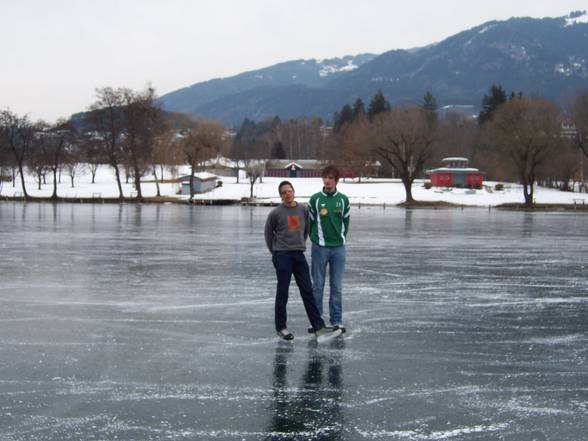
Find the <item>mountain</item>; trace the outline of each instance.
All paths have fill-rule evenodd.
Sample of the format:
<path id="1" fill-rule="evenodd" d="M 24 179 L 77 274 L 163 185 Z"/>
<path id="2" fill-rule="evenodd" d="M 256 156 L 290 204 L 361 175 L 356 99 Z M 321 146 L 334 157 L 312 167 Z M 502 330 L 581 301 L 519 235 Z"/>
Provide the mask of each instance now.
<path id="1" fill-rule="evenodd" d="M 353 103 L 359 96 L 367 104 L 379 88 L 392 104 L 419 103 L 427 89 L 432 92 L 440 106 L 470 105 L 479 106 L 483 96 L 494 83 L 500 84 L 508 91 L 522 92 L 526 95 L 541 95 L 560 101 L 580 89 L 588 87 L 588 15 L 584 12 L 576 12 L 564 17 L 536 19 L 532 18 L 513 18 L 503 21 L 491 21 L 425 47 L 408 50 L 393 50 L 377 56 L 369 54 L 324 60 L 296 60 L 227 78 L 198 83 L 163 96 L 161 101 L 165 109 L 218 119 L 229 125 L 238 125 L 246 117 L 257 120 L 278 115 L 283 119 L 304 116 L 317 116 L 328 119 L 346 103 Z"/>
<path id="2" fill-rule="evenodd" d="M 269 97 L 273 91 L 277 96 L 286 95 L 297 87 L 304 86 L 313 89 L 323 89 L 329 81 L 357 68 L 376 57 L 376 54 L 360 54 L 360 55 L 320 60 L 298 60 L 285 62 L 269 67 L 221 79 L 215 79 L 195 84 L 189 87 L 180 89 L 162 96 L 161 101 L 166 109 L 186 113 L 210 115 L 209 104 L 218 109 L 214 114 L 222 113 L 231 114 L 230 109 L 223 110 L 224 104 L 231 105 L 239 101 L 240 97 L 254 101 L 256 94 L 247 93 L 254 90 L 258 91 L 260 100 L 264 102 L 264 97 Z M 260 113 L 260 109 L 256 111 L 252 109 L 253 102 L 243 104 L 251 114 Z"/>

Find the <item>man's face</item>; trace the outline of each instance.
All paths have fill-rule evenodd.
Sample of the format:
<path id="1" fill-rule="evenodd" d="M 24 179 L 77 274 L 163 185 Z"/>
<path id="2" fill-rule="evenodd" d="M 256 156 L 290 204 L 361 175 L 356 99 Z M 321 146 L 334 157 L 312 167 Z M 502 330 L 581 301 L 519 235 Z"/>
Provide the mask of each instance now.
<path id="1" fill-rule="evenodd" d="M 337 183 L 337 182 L 334 176 L 330 175 L 326 175 L 322 177 L 324 188 L 329 192 L 331 192 L 335 190 Z"/>
<path id="2" fill-rule="evenodd" d="M 293 203 L 295 195 L 294 189 L 289 185 L 285 184 L 287 185 L 283 185 L 280 189 L 280 195 L 283 202 L 288 205 L 289 204 Z"/>

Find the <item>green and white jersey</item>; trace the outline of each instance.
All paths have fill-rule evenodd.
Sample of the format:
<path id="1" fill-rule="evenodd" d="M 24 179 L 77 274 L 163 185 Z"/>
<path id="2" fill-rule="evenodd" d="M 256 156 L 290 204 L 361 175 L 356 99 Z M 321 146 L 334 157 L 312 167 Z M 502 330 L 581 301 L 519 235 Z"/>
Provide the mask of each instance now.
<path id="1" fill-rule="evenodd" d="M 350 205 L 347 196 L 335 190 L 335 193 L 328 193 L 324 190 L 317 193 L 312 196 L 309 201 L 310 233 L 310 238 L 312 242 L 321 246 L 334 247 L 345 245 L 346 241 L 346 236 L 349 228 L 350 212 Z"/>

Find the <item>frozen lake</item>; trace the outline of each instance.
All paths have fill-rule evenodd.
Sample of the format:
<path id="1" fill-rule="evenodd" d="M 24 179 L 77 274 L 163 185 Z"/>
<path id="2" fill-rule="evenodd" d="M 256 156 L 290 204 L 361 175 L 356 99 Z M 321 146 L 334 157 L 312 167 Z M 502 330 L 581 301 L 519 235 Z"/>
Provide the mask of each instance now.
<path id="1" fill-rule="evenodd" d="M 479 209 L 453 210 L 353 209 L 344 296 L 346 337 L 318 347 L 306 333 L 307 321 L 293 285 L 288 327 L 297 335 L 294 343 L 278 342 L 273 329 L 274 271 L 261 234 L 269 207 L 190 207 L 174 205 L 52 205 L 0 203 L 0 440 L 260 440 L 583 440 L 588 432 L 588 216 L 584 214 L 504 212 Z"/>

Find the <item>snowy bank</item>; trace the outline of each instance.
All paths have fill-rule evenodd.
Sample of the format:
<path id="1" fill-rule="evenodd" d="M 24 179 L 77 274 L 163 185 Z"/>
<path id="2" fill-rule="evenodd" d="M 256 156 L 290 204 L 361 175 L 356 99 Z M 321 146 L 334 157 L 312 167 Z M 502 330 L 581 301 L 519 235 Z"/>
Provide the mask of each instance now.
<path id="1" fill-rule="evenodd" d="M 444 202 L 457 205 L 470 206 L 494 207 L 504 204 L 524 204 L 522 185 L 504 183 L 504 190 L 498 191 L 494 189 L 495 182 L 486 182 L 484 189 L 478 190 L 455 188 L 451 189 L 435 188 L 425 189 L 422 181 L 416 181 L 413 187 L 414 200 L 426 202 Z M 405 202 L 405 190 L 399 179 L 371 179 L 367 178 L 360 181 L 347 179 L 339 182 L 338 189 L 347 195 L 353 205 L 396 205 Z M 88 199 L 95 198 L 118 198 L 118 190 L 112 169 L 102 165 L 97 172 L 95 184 L 91 184 L 91 177 L 88 172 L 76 178 L 73 189 L 68 177 L 64 175 L 57 187 L 57 193 L 60 198 Z M 225 200 L 239 201 L 250 196 L 250 182 L 243 176 L 238 184 L 235 177 L 218 177 L 222 185 L 206 193 L 194 195 L 196 199 L 203 202 Z M 539 187 L 535 187 L 535 203 L 540 204 L 588 204 L 588 194 L 564 192 L 558 190 Z M 264 178 L 262 183 L 256 182 L 253 187 L 253 198 L 260 203 L 280 203 L 277 187 L 284 178 Z M 321 178 L 289 178 L 295 189 L 298 200 L 305 201 L 314 193 L 322 188 Z M 161 196 L 178 201 L 188 201 L 188 195 L 179 195 L 180 183 L 170 182 L 172 177 L 169 173 L 164 176 L 166 182 L 159 184 Z M 27 193 L 32 197 L 49 197 L 54 189 L 49 175 L 46 184 L 42 185 L 40 191 L 33 176 L 26 176 Z M 22 197 L 23 192 L 18 178 L 14 188 L 11 182 L 3 182 L 0 191 L 2 197 Z M 156 186 L 151 177 L 147 176 L 142 184 L 142 193 L 144 197 L 156 197 Z M 136 196 L 136 192 L 131 182 L 127 183 L 123 183 L 123 195 L 128 198 Z M 187 168 L 181 167 L 178 175 L 187 175 Z"/>

